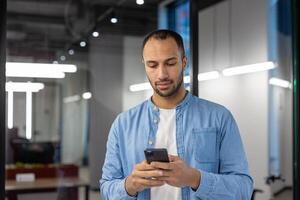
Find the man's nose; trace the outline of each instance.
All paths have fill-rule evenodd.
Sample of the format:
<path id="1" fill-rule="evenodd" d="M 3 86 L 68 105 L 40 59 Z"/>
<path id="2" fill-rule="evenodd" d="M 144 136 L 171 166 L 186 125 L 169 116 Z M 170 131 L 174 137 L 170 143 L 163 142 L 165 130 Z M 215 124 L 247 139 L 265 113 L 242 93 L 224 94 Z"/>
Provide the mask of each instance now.
<path id="1" fill-rule="evenodd" d="M 167 78 L 168 78 L 168 72 L 165 66 L 162 65 L 158 67 L 158 79 L 163 80 Z"/>

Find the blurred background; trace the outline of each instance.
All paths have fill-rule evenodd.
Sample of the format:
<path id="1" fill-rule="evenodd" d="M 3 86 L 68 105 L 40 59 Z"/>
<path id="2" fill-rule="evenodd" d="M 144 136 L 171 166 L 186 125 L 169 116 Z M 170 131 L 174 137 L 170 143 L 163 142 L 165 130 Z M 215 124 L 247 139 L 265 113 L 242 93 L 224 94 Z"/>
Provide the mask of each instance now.
<path id="1" fill-rule="evenodd" d="M 192 90 L 189 78 L 192 68 L 192 54 L 194 67 L 198 72 L 198 96 L 226 106 L 233 114 L 240 129 L 256 191 L 254 199 L 261 200 L 276 199 L 293 200 L 293 139 L 292 122 L 293 118 L 292 95 L 292 85 L 291 0 L 210 0 L 194 2 L 186 0 L 18 0 L 7 0 L 6 97 L 6 200 L 59 199 L 101 199 L 99 191 L 99 180 L 106 149 L 107 136 L 111 125 L 117 114 L 130 108 L 149 98 L 152 92 L 148 85 L 142 62 L 141 49 L 143 37 L 149 32 L 158 28 L 173 29 L 182 35 L 190 65 L 185 72 L 185 85 L 187 90 Z M 197 13 L 191 18 L 191 7 Z M 190 35 L 196 35 L 196 40 Z"/>

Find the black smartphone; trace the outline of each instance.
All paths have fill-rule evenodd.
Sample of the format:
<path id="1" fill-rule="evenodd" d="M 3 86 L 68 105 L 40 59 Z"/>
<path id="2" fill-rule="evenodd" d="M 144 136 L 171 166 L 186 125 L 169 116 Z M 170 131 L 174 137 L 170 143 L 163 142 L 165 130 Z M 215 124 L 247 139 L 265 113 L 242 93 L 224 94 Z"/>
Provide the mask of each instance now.
<path id="1" fill-rule="evenodd" d="M 153 161 L 162 162 L 169 162 L 169 159 L 167 149 L 163 148 L 148 148 L 144 150 L 145 157 L 148 164 L 149 164 Z"/>

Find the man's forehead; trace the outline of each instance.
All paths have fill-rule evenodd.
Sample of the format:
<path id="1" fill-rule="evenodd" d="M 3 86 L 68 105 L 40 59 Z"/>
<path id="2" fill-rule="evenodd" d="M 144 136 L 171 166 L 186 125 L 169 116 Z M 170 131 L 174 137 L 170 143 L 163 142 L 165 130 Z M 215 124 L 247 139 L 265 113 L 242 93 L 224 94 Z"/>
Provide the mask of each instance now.
<path id="1" fill-rule="evenodd" d="M 148 60 L 160 58 L 168 59 L 172 57 L 179 57 L 181 53 L 180 49 L 178 48 L 177 44 L 173 38 L 163 40 L 155 39 L 153 38 L 146 43 L 144 48 L 143 51 L 143 57 Z"/>

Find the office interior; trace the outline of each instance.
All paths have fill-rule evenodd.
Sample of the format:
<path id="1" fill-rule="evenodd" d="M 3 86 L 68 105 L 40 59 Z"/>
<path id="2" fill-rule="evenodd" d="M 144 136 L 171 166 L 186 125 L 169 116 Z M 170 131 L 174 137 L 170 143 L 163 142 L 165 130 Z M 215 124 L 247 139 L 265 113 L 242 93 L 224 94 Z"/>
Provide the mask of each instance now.
<path id="1" fill-rule="evenodd" d="M 295 101 L 296 74 L 294 70 L 293 29 L 295 20 L 292 14 L 294 0 L 209 0 L 205 1 L 181 0 L 69 0 L 58 1 L 7 0 L 6 25 L 5 119 L 0 119 L 5 126 L 5 161 L 0 164 L 5 167 L 5 199 L 33 200 L 38 199 L 101 199 L 99 188 L 99 180 L 106 150 L 106 142 L 111 124 L 117 115 L 151 97 L 152 91 L 144 71 L 141 54 L 141 46 L 143 38 L 148 32 L 160 28 L 175 30 L 182 35 L 188 59 L 188 66 L 184 74 L 185 88 L 190 91 L 202 98 L 224 105 L 231 111 L 239 127 L 254 184 L 255 192 L 251 198 L 257 200 L 296 200 L 295 183 L 299 183 L 299 178 L 294 174 L 298 162 L 295 155 L 296 137 L 295 124 L 298 105 Z"/>

